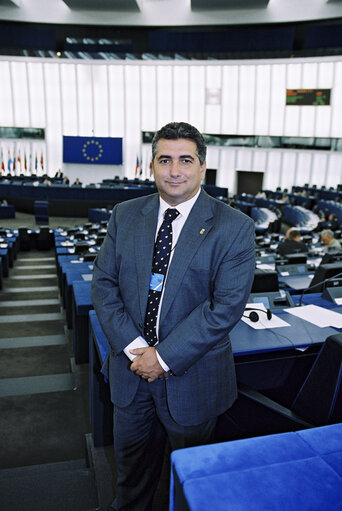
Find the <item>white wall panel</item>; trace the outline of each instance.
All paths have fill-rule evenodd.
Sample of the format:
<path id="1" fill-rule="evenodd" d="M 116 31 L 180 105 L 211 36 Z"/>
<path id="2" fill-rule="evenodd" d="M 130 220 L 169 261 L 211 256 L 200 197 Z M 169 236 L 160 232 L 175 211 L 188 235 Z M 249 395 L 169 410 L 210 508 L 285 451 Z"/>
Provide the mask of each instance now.
<path id="1" fill-rule="evenodd" d="M 231 195 L 235 193 L 236 185 L 236 170 L 235 172 L 236 164 L 236 150 L 232 148 L 221 148 L 220 162 L 220 166 L 217 173 L 217 178 L 216 182 L 218 186 L 228 188 L 229 194 Z"/>
<path id="2" fill-rule="evenodd" d="M 60 66 L 57 64 L 44 63 L 44 75 L 46 99 L 46 132 L 45 130 L 46 143 L 48 150 L 48 158 L 49 170 L 53 171 L 55 169 L 61 168 L 62 164 L 62 112 L 61 105 L 60 82 Z"/>
<path id="3" fill-rule="evenodd" d="M 260 172 L 264 172 L 266 170 L 267 160 L 267 156 L 268 152 L 264 150 L 255 150 L 253 153 L 253 157 L 252 166 L 253 164 L 252 170 Z"/>
<path id="4" fill-rule="evenodd" d="M 327 168 L 327 174 L 326 179 L 324 183 L 327 188 L 332 187 L 336 188 L 336 185 L 342 183 L 342 157 L 341 153 L 330 153 L 328 157 Z"/>
<path id="5" fill-rule="evenodd" d="M 232 134 L 237 133 L 238 113 L 238 98 L 239 94 L 238 81 L 238 65 L 223 66 L 222 87 L 222 95 L 221 134 Z"/>
<path id="6" fill-rule="evenodd" d="M 14 120 L 15 126 L 22 127 L 26 127 L 30 126 L 29 105 L 26 62 L 11 62 L 12 82 L 14 102 Z"/>
<path id="7" fill-rule="evenodd" d="M 11 84 L 10 63 L 5 61 L 0 61 L 0 104 L 1 105 L 0 112 L 0 126 L 14 126 L 14 113 L 13 109 L 14 105 L 13 100 Z"/>
<path id="8" fill-rule="evenodd" d="M 283 188 L 288 188 L 289 191 L 295 181 L 296 174 L 297 156 L 298 158 L 297 151 L 285 150 L 282 156 L 281 175 L 281 179 L 280 186 Z"/>
<path id="9" fill-rule="evenodd" d="M 29 91 L 30 106 L 31 126 L 34 127 L 46 127 L 45 97 L 44 83 L 43 72 L 43 63 L 32 63 L 28 62 L 27 66 L 29 85 L 28 89 Z"/>
<path id="10" fill-rule="evenodd" d="M 173 82 L 172 77 L 172 66 L 158 66 L 157 69 L 157 123 L 158 129 L 168 123 L 172 121 L 173 105 L 173 90 L 172 86 Z"/>
<path id="11" fill-rule="evenodd" d="M 276 190 L 277 186 L 280 186 L 281 180 L 281 172 L 283 153 L 279 150 L 270 150 L 268 153 L 267 162 L 267 166 L 266 171 L 264 174 L 263 184 L 263 188 L 269 190 Z"/>
<path id="12" fill-rule="evenodd" d="M 248 135 L 254 133 L 255 123 L 255 83 L 256 65 L 241 65 L 239 68 L 239 93 L 238 116 L 238 134 L 243 134 Z"/>
<path id="13" fill-rule="evenodd" d="M 268 135 L 270 131 L 270 103 L 271 81 L 271 65 L 260 65 L 256 67 L 256 80 L 255 103 L 255 126 L 254 133 L 260 135 Z"/>
<path id="14" fill-rule="evenodd" d="M 78 125 L 77 135 L 82 136 L 94 136 L 93 102 L 92 71 L 92 65 L 77 64 L 76 66 L 77 102 Z"/>
<path id="15" fill-rule="evenodd" d="M 204 132 L 204 123 L 205 101 L 205 66 L 190 66 L 190 95 L 189 99 L 190 113 L 190 117 L 189 122 L 195 126 L 196 126 L 199 131 Z"/>
<path id="16" fill-rule="evenodd" d="M 156 85 L 156 66 L 141 66 L 141 113 L 142 117 L 141 122 L 141 126 L 143 131 L 154 131 L 158 129 L 157 124 L 157 117 L 156 102 L 157 98 Z"/>
<path id="17" fill-rule="evenodd" d="M 109 104 L 108 81 L 108 66 L 102 65 L 92 66 L 93 101 L 94 121 L 94 135 L 100 137 L 105 137 L 109 136 L 110 129 L 109 122 Z"/>
<path id="18" fill-rule="evenodd" d="M 271 82 L 270 89 L 270 112 L 269 131 L 269 135 L 275 136 L 279 136 L 284 134 L 285 111 L 286 107 L 286 66 L 276 64 L 271 66 L 271 73 L 270 78 Z"/>
<path id="19" fill-rule="evenodd" d="M 125 121 L 125 128 L 123 145 L 125 173 L 130 178 L 134 177 L 137 157 L 141 158 L 141 145 L 140 104 L 140 71 L 139 66 L 125 66 L 125 110 L 126 114 Z"/>
<path id="20" fill-rule="evenodd" d="M 61 89 L 62 111 L 62 123 L 63 121 L 62 129 L 64 135 L 73 136 L 78 136 L 78 120 L 77 107 L 76 84 L 76 66 L 73 64 L 61 64 L 60 68 L 61 76 Z"/>
<path id="21" fill-rule="evenodd" d="M 205 125 L 204 130 L 206 133 L 219 134 L 221 129 L 222 101 L 222 75 L 221 66 L 208 66 L 206 69 L 206 87 L 205 110 Z"/>
<path id="22" fill-rule="evenodd" d="M 236 149 L 237 153 L 236 164 L 236 170 L 246 170 L 250 171 L 252 170 L 252 166 L 253 150 L 249 149 L 245 149 L 244 148 L 240 149 Z"/>
<path id="23" fill-rule="evenodd" d="M 319 187 L 326 184 L 325 183 L 327 173 L 328 163 L 328 152 L 321 152 L 317 151 L 313 153 L 312 171 L 310 177 L 310 181 L 303 179 L 302 183 L 299 183 L 302 185 L 309 182 L 318 186 Z M 297 182 L 300 181 L 298 176 Z"/>
<path id="24" fill-rule="evenodd" d="M 110 132 L 109 136 L 114 137 L 124 137 L 125 117 L 125 96 L 124 73 L 124 65 L 109 65 L 109 118 Z"/>
<path id="25" fill-rule="evenodd" d="M 308 152 L 302 151 L 304 152 L 297 152 L 298 158 L 297 156 L 296 167 L 295 178 L 292 184 L 295 185 L 302 185 L 310 182 L 311 174 L 311 167 L 313 163 L 313 152 L 309 151 Z"/>
<path id="26" fill-rule="evenodd" d="M 335 62 L 335 71 L 331 102 L 333 115 L 332 113 L 331 137 L 342 137 L 342 92 L 342 62 Z"/>
<path id="27" fill-rule="evenodd" d="M 173 66 L 173 112 L 172 119 L 175 121 L 180 121 L 189 122 L 189 70 L 188 66 Z"/>

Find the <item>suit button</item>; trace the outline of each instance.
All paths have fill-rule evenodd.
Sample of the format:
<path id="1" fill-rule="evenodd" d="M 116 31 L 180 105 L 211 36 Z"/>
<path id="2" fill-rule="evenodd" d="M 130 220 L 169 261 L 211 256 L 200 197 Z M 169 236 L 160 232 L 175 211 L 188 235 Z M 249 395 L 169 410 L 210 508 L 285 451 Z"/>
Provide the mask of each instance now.
<path id="1" fill-rule="evenodd" d="M 143 323 L 139 323 L 139 327 L 142 328 L 143 328 Z"/>

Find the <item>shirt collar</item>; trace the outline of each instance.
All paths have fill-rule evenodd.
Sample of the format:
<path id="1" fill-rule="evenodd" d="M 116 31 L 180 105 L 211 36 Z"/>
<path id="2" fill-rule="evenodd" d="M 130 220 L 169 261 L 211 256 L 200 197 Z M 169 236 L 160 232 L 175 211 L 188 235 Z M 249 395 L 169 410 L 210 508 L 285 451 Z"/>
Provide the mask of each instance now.
<path id="1" fill-rule="evenodd" d="M 159 218 L 164 215 L 166 210 L 170 208 L 171 209 L 177 209 L 180 214 L 181 215 L 186 219 L 188 216 L 199 195 L 201 191 L 201 187 L 194 197 L 174 207 L 169 205 L 166 201 L 159 197 L 159 213 L 158 218 Z"/>

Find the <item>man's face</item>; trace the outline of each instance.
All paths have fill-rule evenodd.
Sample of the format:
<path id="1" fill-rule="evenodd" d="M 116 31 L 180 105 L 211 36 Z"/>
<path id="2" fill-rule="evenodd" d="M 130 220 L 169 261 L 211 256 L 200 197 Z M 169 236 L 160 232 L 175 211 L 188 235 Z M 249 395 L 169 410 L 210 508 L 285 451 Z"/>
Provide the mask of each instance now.
<path id="1" fill-rule="evenodd" d="M 199 189 L 206 170 L 206 165 L 205 161 L 202 166 L 196 153 L 197 146 L 195 142 L 189 139 L 180 139 L 174 140 L 160 139 L 157 144 L 155 157 L 152 163 L 152 167 L 157 188 L 161 197 L 171 206 L 175 206 L 193 197 Z"/>
<path id="2" fill-rule="evenodd" d="M 324 234 L 321 235 L 321 239 L 323 243 L 324 244 L 328 244 L 330 242 L 330 238 Z"/>

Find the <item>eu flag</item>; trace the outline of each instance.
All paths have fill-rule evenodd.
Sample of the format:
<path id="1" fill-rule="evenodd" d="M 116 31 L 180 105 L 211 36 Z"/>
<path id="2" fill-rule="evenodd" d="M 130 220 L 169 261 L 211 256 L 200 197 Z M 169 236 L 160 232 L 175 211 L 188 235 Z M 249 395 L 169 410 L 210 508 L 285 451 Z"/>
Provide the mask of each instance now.
<path id="1" fill-rule="evenodd" d="M 87 137 L 63 136 L 63 162 L 68 163 L 99 164 L 103 164 L 122 165 L 122 138 L 105 137 Z"/>

